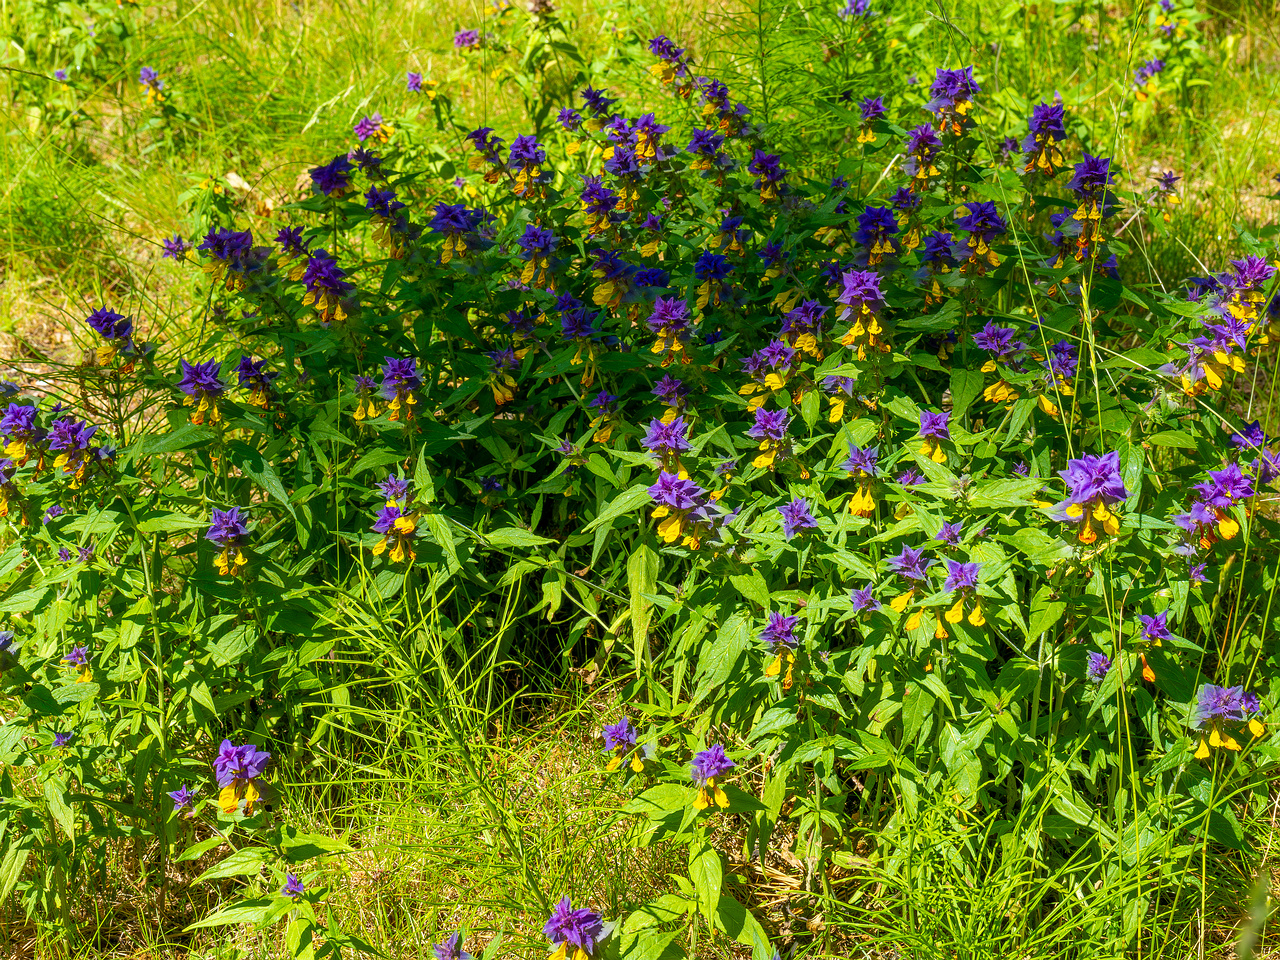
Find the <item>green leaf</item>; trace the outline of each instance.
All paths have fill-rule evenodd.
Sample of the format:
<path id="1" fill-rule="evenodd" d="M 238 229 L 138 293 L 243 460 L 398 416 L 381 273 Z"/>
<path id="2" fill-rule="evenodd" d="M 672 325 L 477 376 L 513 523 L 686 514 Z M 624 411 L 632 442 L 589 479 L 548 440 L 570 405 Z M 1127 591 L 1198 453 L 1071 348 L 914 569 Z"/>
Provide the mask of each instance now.
<path id="1" fill-rule="evenodd" d="M 1034 639 L 1047 632 L 1060 621 L 1065 613 L 1067 606 L 1065 600 L 1054 599 L 1054 592 L 1049 586 L 1041 586 L 1033 598 L 1027 634 L 1029 638 Z"/>
<path id="2" fill-rule="evenodd" d="M 770 606 L 770 595 L 768 585 L 759 571 L 753 569 L 750 574 L 736 574 L 729 577 L 731 583 L 743 597 L 755 603 L 763 609 L 768 610 Z"/>
<path id="3" fill-rule="evenodd" d="M 180 862 L 198 859 L 202 855 L 216 848 L 224 842 L 222 836 L 213 836 L 190 846 L 175 858 L 175 862 Z"/>
<path id="4" fill-rule="evenodd" d="M 957 367 L 952 371 L 950 381 L 953 422 L 959 422 L 964 416 L 972 402 L 981 394 L 984 384 L 984 376 L 980 370 Z"/>
<path id="5" fill-rule="evenodd" d="M 74 810 L 67 801 L 65 786 L 54 777 L 45 782 L 43 792 L 48 804 L 50 813 L 62 828 L 68 837 L 75 837 L 76 820 Z"/>
<path id="6" fill-rule="evenodd" d="M 997 509 L 1030 505 L 1032 496 L 1043 486 L 1043 481 L 1036 479 L 1006 479 L 980 482 L 976 484 L 969 498 L 970 506 L 976 509 Z"/>
<path id="7" fill-rule="evenodd" d="M 290 499 L 272 465 L 261 452 L 238 440 L 230 443 L 228 447 L 228 460 L 251 478 L 271 496 L 283 504 L 290 514 L 296 518 L 296 514 Z"/>
<path id="8" fill-rule="evenodd" d="M 630 619 L 632 628 L 634 669 L 638 676 L 648 651 L 648 630 L 651 617 L 652 603 L 646 596 L 656 590 L 659 565 L 658 553 L 647 543 L 643 541 L 637 544 L 627 562 Z"/>
<path id="9" fill-rule="evenodd" d="M 255 924 L 263 920 L 277 905 L 278 898 L 267 899 L 259 898 L 233 904 L 204 919 L 192 924 L 185 928 L 184 932 L 211 927 L 235 924 Z"/>
<path id="10" fill-rule="evenodd" d="M 690 845 L 688 875 L 698 895 L 700 906 L 709 918 L 718 904 L 723 880 L 723 865 L 720 854 L 715 848 L 703 841 L 696 840 Z"/>
<path id="11" fill-rule="evenodd" d="M 195 878 L 194 883 L 200 883 L 210 880 L 235 876 L 254 875 L 259 874 L 267 856 L 267 850 L 259 847 L 244 847 L 236 851 Z"/>
<path id="12" fill-rule="evenodd" d="M 345 842 L 339 839 L 322 835 L 298 832 L 294 827 L 285 827 L 282 833 L 281 846 L 286 859 L 295 864 L 327 854 L 350 852 L 352 848 Z"/>
<path id="13" fill-rule="evenodd" d="M 753 960 L 764 960 L 770 956 L 768 936 L 759 922 L 750 911 L 733 897 L 724 894 L 718 900 L 713 918 L 714 925 L 737 942 L 752 949 Z"/>
<path id="14" fill-rule="evenodd" d="M 1197 443 L 1194 437 L 1184 431 L 1178 430 L 1167 430 L 1152 435 L 1146 438 L 1149 443 L 1159 446 L 1192 449 L 1197 449 Z"/>
<path id="15" fill-rule="evenodd" d="M 138 526 L 139 531 L 145 534 L 153 534 L 200 528 L 208 524 L 208 519 L 192 517 L 185 514 L 171 511 L 150 510 L 137 512 Z"/>
<path id="16" fill-rule="evenodd" d="M 807 426 L 811 429 L 817 424 L 820 411 L 819 391 L 813 390 L 806 392 L 801 402 L 801 411 L 802 417 Z"/>
<path id="17" fill-rule="evenodd" d="M 622 515 L 636 511 L 640 507 L 652 501 L 648 491 L 648 485 L 641 483 L 629 488 L 609 502 L 598 516 L 584 527 L 582 532 L 588 532 L 601 525 L 609 522 Z"/>
<path id="18" fill-rule="evenodd" d="M 556 542 L 555 540 L 537 535 L 531 531 L 516 527 L 503 527 L 485 534 L 485 539 L 490 547 L 528 548 Z"/>

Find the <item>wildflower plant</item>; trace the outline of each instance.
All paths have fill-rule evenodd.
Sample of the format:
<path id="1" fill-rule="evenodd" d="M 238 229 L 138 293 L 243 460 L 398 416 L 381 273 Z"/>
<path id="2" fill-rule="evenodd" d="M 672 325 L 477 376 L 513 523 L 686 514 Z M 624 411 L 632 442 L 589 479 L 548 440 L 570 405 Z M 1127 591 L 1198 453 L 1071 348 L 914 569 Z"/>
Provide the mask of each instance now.
<path id="1" fill-rule="evenodd" d="M 462 624 L 520 622 L 497 638 L 511 664 L 592 658 L 619 676 L 629 718 L 606 724 L 586 760 L 636 794 L 618 815 L 633 843 L 687 849 L 687 876 L 613 935 L 577 892 L 528 887 L 556 960 L 643 952 L 679 922 L 710 924 L 765 960 L 771 938 L 725 875 L 724 837 L 748 837 L 748 863 L 785 848 L 804 868 L 804 895 L 833 901 L 856 850 L 873 848 L 888 874 L 909 869 L 913 826 L 939 797 L 950 837 L 990 814 L 1001 836 L 982 855 L 1021 844 L 1066 869 L 1136 870 L 1144 884 L 1096 936 L 1099 954 L 1120 955 L 1139 934 L 1146 904 L 1184 883 L 1191 835 L 1247 858 L 1240 808 L 1263 805 L 1276 768 L 1271 597 L 1279 527 L 1264 505 L 1280 477 L 1276 442 L 1228 399 L 1280 330 L 1275 237 L 1241 234 L 1239 256 L 1179 291 L 1148 282 L 1125 225 L 1184 215 L 1130 180 L 1117 157 L 1082 136 L 1071 106 L 1041 98 L 1010 122 L 982 66 L 910 64 L 919 85 L 859 73 L 834 108 L 841 155 L 805 152 L 742 91 L 700 66 L 680 37 L 654 37 L 645 55 L 646 103 L 593 75 L 521 127 L 487 128 L 435 96 L 443 136 L 428 162 L 390 108 L 358 118 L 350 152 L 318 156 L 272 228 L 224 218 L 161 248 L 208 298 L 210 321 L 186 343 L 101 305 L 79 326 L 94 359 L 48 386 L 30 363 L 0 406 L 0 519 L 6 526 L 0 676 L 14 709 L 0 755 L 38 778 L 50 817 L 37 817 L 6 793 L 0 808 L 30 828 L 0 832 L 0 862 L 74 857 L 49 823 L 88 846 L 129 831 L 154 842 L 144 868 L 163 877 L 184 829 L 216 824 L 235 869 L 274 876 L 251 919 L 288 916 L 292 936 L 342 937 L 317 917 L 324 889 L 269 813 L 273 769 L 304 755 L 349 756 L 363 740 L 343 719 L 373 702 L 390 662 L 356 661 L 344 641 L 352 609 L 375 611 L 410 668 L 470 683 L 478 667 Z M 1141 91 L 1156 102 L 1189 61 L 1178 13 L 1160 22 Z M 868 3 L 830 10 L 830 36 L 877 46 L 895 26 Z M 1026 916 L 1083 926 L 1092 873 L 1060 905 L 1026 903 Z M 463 26 L 453 42 L 458 69 L 477 69 L 503 40 Z M 429 664 L 410 613 L 435 604 L 452 633 Z M 49 756 L 53 730 L 82 766 L 77 789 Z M 12 882 L 33 912 L 44 907 L 42 880 Z M 168 96 L 167 69 L 143 81 L 154 101 Z M 1030 826 L 1012 813 L 1033 801 L 1047 812 Z M 411 70 L 404 95 L 435 89 Z"/>

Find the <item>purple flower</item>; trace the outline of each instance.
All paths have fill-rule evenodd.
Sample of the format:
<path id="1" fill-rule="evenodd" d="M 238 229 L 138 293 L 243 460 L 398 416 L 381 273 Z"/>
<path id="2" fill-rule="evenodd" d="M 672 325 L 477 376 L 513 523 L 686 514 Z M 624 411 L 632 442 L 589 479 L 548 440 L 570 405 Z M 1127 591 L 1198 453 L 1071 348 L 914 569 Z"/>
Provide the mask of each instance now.
<path id="1" fill-rule="evenodd" d="M 934 537 L 934 539 L 954 547 L 960 544 L 962 529 L 962 522 L 944 522 L 939 531 Z"/>
<path id="2" fill-rule="evenodd" d="M 836 301 L 846 306 L 840 313 L 842 319 L 852 314 L 868 313 L 880 308 L 884 303 L 881 288 L 881 278 L 873 271 L 850 270 L 841 274 L 842 291 Z"/>
<path id="3" fill-rule="evenodd" d="M 1112 667 L 1112 662 L 1103 652 L 1091 651 L 1088 655 L 1087 676 L 1089 680 L 1096 684 L 1101 683 Z"/>
<path id="4" fill-rule="evenodd" d="M 981 89 L 973 77 L 973 66 L 951 70 L 943 68 L 938 69 L 930 90 L 932 98 L 926 105 L 925 109 L 954 120 L 961 120 L 968 112 L 968 105 Z"/>
<path id="5" fill-rule="evenodd" d="M 70 666 L 74 666 L 83 668 L 87 667 L 90 661 L 90 657 L 87 647 L 73 647 L 71 652 L 66 655 L 62 658 L 62 662 Z"/>
<path id="6" fill-rule="evenodd" d="M 65 547 L 59 548 L 58 555 L 57 555 L 60 562 L 65 563 L 69 563 L 71 560 L 71 554 L 69 548 Z"/>
<path id="7" fill-rule="evenodd" d="M 1208 470 L 1210 480 L 1192 486 L 1206 505 L 1221 510 L 1253 496 L 1255 492 L 1253 479 L 1243 474 L 1238 464 L 1233 463 L 1218 471 Z"/>
<path id="8" fill-rule="evenodd" d="M 652 419 L 646 435 L 641 442 L 645 449 L 665 456 L 690 451 L 692 448 L 685 436 L 687 427 L 683 417 L 677 417 L 668 423 L 657 419 Z"/>
<path id="9" fill-rule="evenodd" d="M 705 494 L 704 490 L 691 480 L 679 478 L 678 474 L 661 471 L 656 483 L 648 488 L 648 493 L 654 502 L 674 510 L 689 510 L 694 508 Z"/>
<path id="10" fill-rule="evenodd" d="M 565 896 L 557 903 L 544 927 L 543 933 L 554 947 L 565 946 L 564 956 L 568 956 L 568 947 L 573 946 L 589 957 L 595 952 L 597 942 L 604 934 L 603 922 L 600 915 L 586 908 L 573 909 L 569 896 Z"/>
<path id="11" fill-rule="evenodd" d="M 670 407 L 676 407 L 680 405 L 689 393 L 688 387 L 678 379 L 668 374 L 660 379 L 651 391 L 661 402 Z"/>
<path id="12" fill-rule="evenodd" d="M 215 559 L 215 565 L 223 576 L 235 573 L 248 562 L 241 548 L 248 536 L 248 530 L 237 506 L 225 511 L 213 507 L 211 524 L 204 537 L 217 546 L 219 551 Z"/>
<path id="13" fill-rule="evenodd" d="M 817 529 L 818 525 L 816 520 L 810 512 L 808 503 L 805 498 L 798 498 L 778 508 L 782 517 L 784 537 L 790 541 L 798 531 L 805 529 Z"/>
<path id="14" fill-rule="evenodd" d="M 225 391 L 226 385 L 220 380 L 221 361 L 214 359 L 201 363 L 191 364 L 184 359 L 180 360 L 182 375 L 177 385 L 180 390 L 190 398 L 203 400 L 215 398 Z"/>
<path id="15" fill-rule="evenodd" d="M 1153 617 L 1140 614 L 1138 618 L 1142 625 L 1142 633 L 1145 640 L 1152 643 L 1158 643 L 1163 640 L 1170 639 L 1172 635 L 1167 626 L 1167 610 Z"/>
<path id="16" fill-rule="evenodd" d="M 1263 447 L 1268 443 L 1268 437 L 1259 422 L 1255 420 L 1247 425 L 1239 432 L 1233 432 L 1229 439 L 1233 446 L 1242 451 Z"/>
<path id="17" fill-rule="evenodd" d="M 722 744 L 712 744 L 709 748 L 696 754 L 691 764 L 691 775 L 694 780 L 701 785 L 720 777 L 736 767 L 735 763 L 727 757 Z"/>
<path id="18" fill-rule="evenodd" d="M 908 546 L 904 545 L 902 552 L 896 557 L 891 558 L 886 562 L 892 572 L 904 578 L 919 582 L 925 580 L 927 568 L 935 562 L 925 558 L 922 549 L 914 549 Z"/>
<path id="19" fill-rule="evenodd" d="M 481 41 L 480 33 L 478 29 L 464 29 L 456 32 L 453 41 L 454 49 L 465 50 L 470 50 L 476 48 L 480 45 Z"/>
<path id="20" fill-rule="evenodd" d="M 383 120 L 380 113 L 375 113 L 371 116 L 365 116 L 353 127 L 353 132 L 357 139 L 362 143 L 371 137 L 377 136 L 382 133 Z"/>
<path id="21" fill-rule="evenodd" d="M 1067 188 L 1073 191 L 1082 202 L 1090 203 L 1101 201 L 1105 203 L 1114 180 L 1111 170 L 1112 159 L 1096 157 L 1084 152 L 1082 161 L 1075 165 L 1074 177 L 1067 183 Z"/>
<path id="22" fill-rule="evenodd" d="M 1096 538 L 1093 522 L 1101 523 L 1106 533 L 1118 533 L 1119 521 L 1109 508 L 1114 504 L 1127 499 L 1129 494 L 1121 477 L 1118 452 L 1113 451 L 1100 456 L 1085 453 L 1081 458 L 1069 460 L 1066 469 L 1058 472 L 1068 486 L 1068 498 L 1055 505 L 1051 516 L 1060 521 L 1081 524 L 1079 539 L 1085 543 L 1092 543 Z"/>
<path id="23" fill-rule="evenodd" d="M 67 82 L 68 74 L 65 69 L 57 69 L 54 73 L 55 80 L 62 82 Z"/>
<path id="24" fill-rule="evenodd" d="M 423 78 L 421 73 L 411 71 L 407 71 L 406 84 L 408 92 L 420 92 L 422 87 Z"/>
<path id="25" fill-rule="evenodd" d="M 919 433 L 921 437 L 940 439 L 950 439 L 948 420 L 949 422 L 950 412 L 935 413 L 921 410 Z"/>
<path id="26" fill-rule="evenodd" d="M 412 481 L 407 478 L 402 478 L 392 473 L 387 478 L 376 485 L 382 496 L 391 504 L 407 498 L 412 488 Z"/>
<path id="27" fill-rule="evenodd" d="M 271 753 L 264 751 L 259 751 L 254 743 L 236 746 L 228 739 L 224 739 L 214 760 L 213 767 L 218 785 L 223 788 L 234 785 L 237 781 L 247 782 L 257 778 L 262 774 L 271 758 Z"/>
<path id="28" fill-rule="evenodd" d="M 169 792 L 168 795 L 174 803 L 174 812 L 183 811 L 191 805 L 195 796 L 195 791 L 190 790 L 186 785 L 182 785 L 178 790 Z"/>
<path id="29" fill-rule="evenodd" d="M 435 960 L 473 960 L 472 955 L 461 948 L 461 937 L 460 933 L 453 933 L 441 943 L 434 945 L 433 949 Z"/>
<path id="30" fill-rule="evenodd" d="M 1242 685 L 1228 688 L 1212 684 L 1204 684 L 1198 693 L 1195 720 L 1196 724 L 1201 727 L 1223 719 L 1242 723 L 1246 718 L 1244 706 L 1244 693 Z"/>
<path id="31" fill-rule="evenodd" d="M 879 601 L 874 598 L 872 584 L 860 589 L 853 589 L 851 593 L 852 606 L 853 612 L 871 612 L 878 611 L 881 607 Z"/>
<path id="32" fill-rule="evenodd" d="M 974 345 L 991 353 L 999 360 L 1003 361 L 1017 353 L 1026 349 L 1026 344 L 1021 341 L 1015 339 L 1016 329 L 1011 327 L 1001 327 L 989 321 L 979 333 L 973 335 Z"/>
<path id="33" fill-rule="evenodd" d="M 184 260 L 186 254 L 191 248 L 191 244 L 184 240 L 180 234 L 176 234 L 171 238 L 163 238 L 161 242 L 164 251 L 161 258 L 169 258 L 177 260 Z"/>
<path id="34" fill-rule="evenodd" d="M 771 610 L 768 615 L 766 625 L 759 635 L 759 639 L 770 644 L 771 648 L 780 645 L 792 650 L 798 645 L 798 641 L 794 634 L 794 630 L 799 618 L 795 616 L 785 616 Z"/>
<path id="35" fill-rule="evenodd" d="M 861 448 L 850 443 L 849 450 L 849 457 L 842 465 L 842 469 L 850 473 L 859 473 L 874 477 L 879 475 L 878 458 L 878 447 Z"/>
<path id="36" fill-rule="evenodd" d="M 287 873 L 286 882 L 280 893 L 281 896 L 291 899 L 296 899 L 304 893 L 304 886 L 301 880 L 293 873 Z"/>
<path id="37" fill-rule="evenodd" d="M 861 118 L 864 123 L 870 123 L 882 119 L 886 112 L 882 97 L 877 96 L 875 97 L 867 97 L 860 101 L 859 106 Z"/>
<path id="38" fill-rule="evenodd" d="M 755 418 L 754 423 L 747 431 L 747 436 L 761 441 L 768 440 L 779 442 L 785 439 L 790 418 L 787 415 L 785 410 L 771 411 L 759 406 L 755 411 Z"/>
<path id="39" fill-rule="evenodd" d="M 339 197 L 351 186 L 352 165 L 346 154 L 341 154 L 327 164 L 311 169 L 309 172 L 314 192 L 327 197 Z"/>
<path id="40" fill-rule="evenodd" d="M 71 733 L 60 732 L 55 734 L 53 742 L 53 747 L 62 747 L 67 745 L 70 741 L 72 737 Z"/>
<path id="41" fill-rule="evenodd" d="M 982 565 L 975 562 L 959 562 L 947 559 L 948 571 L 944 584 L 944 591 L 965 590 L 975 590 L 978 582 L 978 575 Z"/>
<path id="42" fill-rule="evenodd" d="M 604 726 L 602 732 L 605 751 L 614 751 L 619 749 L 628 750 L 635 747 L 637 743 L 637 732 L 631 727 L 628 718 L 624 717 L 616 723 Z"/>

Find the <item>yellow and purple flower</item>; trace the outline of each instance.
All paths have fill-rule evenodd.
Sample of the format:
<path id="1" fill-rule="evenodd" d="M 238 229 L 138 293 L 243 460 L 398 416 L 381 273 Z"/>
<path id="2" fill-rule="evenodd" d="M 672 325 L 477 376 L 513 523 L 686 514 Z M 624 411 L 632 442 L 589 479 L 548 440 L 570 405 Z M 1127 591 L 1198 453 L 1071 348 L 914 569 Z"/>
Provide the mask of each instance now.
<path id="1" fill-rule="evenodd" d="M 949 425 L 950 412 L 945 411 L 938 413 L 922 410 L 920 416 L 919 435 L 922 439 L 920 454 L 927 457 L 938 463 L 946 461 L 946 453 L 941 444 L 941 440 L 950 440 Z"/>
<path id="2" fill-rule="evenodd" d="M 78 669 L 77 683 L 88 682 L 92 679 L 91 656 L 86 646 L 73 647 L 72 650 L 62 658 L 62 662 Z"/>
<path id="3" fill-rule="evenodd" d="M 932 98 L 924 108 L 934 113 L 939 121 L 938 129 L 940 133 L 948 132 L 957 137 L 967 128 L 973 125 L 970 117 L 974 97 L 981 89 L 973 77 L 973 66 L 956 69 L 938 69 L 930 91 Z"/>
<path id="4" fill-rule="evenodd" d="M 72 475 L 71 487 L 76 490 L 83 484 L 87 468 L 99 459 L 100 450 L 91 445 L 91 440 L 98 430 L 98 426 L 88 426 L 85 421 L 77 421 L 70 417 L 63 417 L 53 422 L 47 436 L 47 451 L 56 454 L 54 466 Z"/>
<path id="5" fill-rule="evenodd" d="M 705 310 L 708 306 L 719 307 L 721 298 L 727 294 L 727 286 L 724 282 L 734 270 L 727 258 L 706 249 L 698 258 L 694 265 L 694 276 L 699 281 L 697 305 L 698 310 Z"/>
<path id="6" fill-rule="evenodd" d="M 313 191 L 319 195 L 331 198 L 341 198 L 351 187 L 352 163 L 346 154 L 340 154 L 327 164 L 314 168 L 309 171 Z"/>
<path id="7" fill-rule="evenodd" d="M 625 762 L 633 773 L 641 773 L 644 769 L 644 762 L 652 752 L 648 745 L 643 749 L 637 746 L 637 734 L 625 716 L 616 723 L 603 726 L 602 734 L 605 752 L 614 754 L 605 767 L 608 772 L 618 771 Z"/>
<path id="8" fill-rule="evenodd" d="M 886 352 L 891 348 L 878 312 L 884 305 L 880 276 L 873 271 L 849 270 L 841 274 L 842 289 L 836 301 L 844 306 L 839 314 L 839 319 L 851 321 L 851 326 L 841 339 L 843 346 L 856 349 L 858 360 L 865 360 L 869 353 Z"/>
<path id="9" fill-rule="evenodd" d="M 142 66 L 139 75 L 139 82 L 145 91 L 148 102 L 160 103 L 164 101 L 166 95 L 164 91 L 165 85 L 164 81 L 160 79 L 158 72 L 153 68 L 148 66 Z"/>
<path id="10" fill-rule="evenodd" d="M 848 459 L 842 464 L 842 468 L 856 479 L 858 486 L 850 501 L 848 509 L 854 516 L 869 517 L 875 514 L 876 502 L 873 495 L 874 483 L 880 472 L 878 464 L 879 447 L 862 448 L 850 443 Z"/>
<path id="11" fill-rule="evenodd" d="M 105 342 L 97 348 L 97 356 L 99 364 L 108 364 L 117 354 L 130 355 L 134 352 L 132 337 L 133 323 L 131 319 L 103 307 L 86 317 L 86 322 Z"/>
<path id="12" fill-rule="evenodd" d="M 978 627 L 983 626 L 986 622 L 977 593 L 978 579 L 982 564 L 975 562 L 961 562 L 947 559 L 948 572 L 944 582 L 944 591 L 958 593 L 957 599 L 951 608 L 945 613 L 945 621 L 954 624 L 965 618 L 964 608 L 967 602 L 971 608 L 967 620 L 973 626 Z"/>
<path id="13" fill-rule="evenodd" d="M 907 589 L 892 600 L 889 606 L 897 613 L 902 613 L 912 601 L 916 594 L 922 590 L 922 584 L 926 581 L 928 568 L 935 562 L 924 557 L 923 550 L 904 545 L 901 553 L 897 556 L 888 559 L 887 564 L 891 572 L 907 582 Z M 905 625 L 906 629 L 913 630 L 919 626 L 924 611 L 916 610 L 907 621 Z"/>
<path id="14" fill-rule="evenodd" d="M 754 467 L 772 470 L 780 456 L 785 456 L 790 446 L 787 434 L 787 429 L 790 419 L 784 410 L 771 411 L 759 406 L 754 412 L 754 423 L 746 432 L 748 437 L 758 441 L 760 451 L 753 461 Z"/>
<path id="15" fill-rule="evenodd" d="M 754 187 L 758 191 L 762 202 L 777 200 L 785 187 L 783 182 L 788 171 L 780 165 L 780 156 L 757 149 L 747 167 L 747 171 L 757 176 Z"/>
<path id="16" fill-rule="evenodd" d="M 551 256 L 558 244 L 557 238 L 550 230 L 538 227 L 531 223 L 527 225 L 523 234 L 515 241 L 521 249 L 520 257 L 526 262 L 520 277 L 521 283 L 537 286 L 546 286 L 548 274 L 551 264 Z"/>
<path id="17" fill-rule="evenodd" d="M 874 143 L 876 139 L 876 128 L 886 115 L 883 99 L 878 96 L 873 97 L 869 96 L 860 101 L 859 108 L 861 121 L 857 138 L 857 143 Z"/>
<path id="18" fill-rule="evenodd" d="M 1210 747 L 1238 751 L 1243 748 L 1235 735 L 1244 726 L 1253 737 L 1261 737 L 1265 732 L 1265 728 L 1255 715 L 1260 711 L 1261 705 L 1257 696 L 1245 693 L 1242 686 L 1226 687 L 1206 683 L 1199 689 L 1194 717 L 1194 724 L 1202 730 L 1209 728 L 1208 737 L 1202 735 L 1194 755 L 1198 759 L 1206 759 L 1211 755 Z"/>
<path id="19" fill-rule="evenodd" d="M 599 943 L 606 935 L 605 927 L 599 914 L 585 908 L 574 909 L 569 897 L 565 896 L 557 903 L 544 927 L 543 933 L 554 948 L 547 960 L 594 960 Z"/>
<path id="20" fill-rule="evenodd" d="M 416 558 L 416 552 L 413 547 L 418 517 L 416 512 L 408 511 L 399 504 L 389 501 L 379 512 L 372 527 L 373 531 L 381 535 L 371 550 L 376 557 L 390 549 L 389 557 L 394 563 L 413 562 Z"/>
<path id="21" fill-rule="evenodd" d="M 1112 536 L 1119 532 L 1121 517 L 1113 510 L 1114 505 L 1127 499 L 1129 495 L 1120 473 L 1119 455 L 1115 450 L 1101 456 L 1085 453 L 1081 458 L 1068 460 L 1066 469 L 1058 472 L 1068 486 L 1068 497 L 1054 506 L 1050 515 L 1059 521 L 1076 525 L 1080 543 L 1091 544 L 1097 540 L 1099 530 Z"/>
<path id="22" fill-rule="evenodd" d="M 795 616 L 786 616 L 775 611 L 769 611 L 766 624 L 758 638 L 768 644 L 773 657 L 764 670 L 764 675 L 767 679 L 783 675 L 782 685 L 784 690 L 789 690 L 793 683 L 793 674 L 795 659 L 795 651 L 799 642 L 794 631 L 799 619 Z"/>
<path id="23" fill-rule="evenodd" d="M 366 115 L 353 127 L 353 135 L 362 143 L 372 138 L 377 142 L 386 142 L 394 131 L 392 127 L 384 122 L 380 113 L 376 112 L 370 116 Z"/>
<path id="24" fill-rule="evenodd" d="M 248 529 L 237 506 L 225 511 L 213 507 L 210 527 L 204 537 L 217 546 L 219 551 L 215 559 L 215 566 L 222 575 L 235 575 L 248 563 L 242 548 L 248 537 Z"/>
<path id="25" fill-rule="evenodd" d="M 1064 155 L 1058 145 L 1066 136 L 1064 125 L 1064 107 L 1060 102 L 1050 103 L 1041 103 L 1033 107 L 1031 116 L 1028 121 L 1029 132 L 1022 142 L 1021 148 L 1026 160 L 1024 172 L 1029 173 L 1036 171 L 1048 177 L 1053 177 L 1065 163 Z"/>
<path id="26" fill-rule="evenodd" d="M 218 800 L 221 810 L 227 814 L 234 813 L 243 801 L 245 816 L 251 815 L 253 804 L 261 795 L 255 782 L 265 770 L 271 758 L 271 753 L 258 750 L 255 744 L 233 745 L 229 739 L 224 739 L 213 762 L 213 768 L 220 791 Z"/>
<path id="27" fill-rule="evenodd" d="M 182 405 L 194 407 L 190 418 L 192 423 L 198 425 L 203 424 L 206 418 L 212 423 L 220 422 L 221 416 L 217 402 L 226 389 L 226 384 L 220 379 L 221 361 L 213 359 L 200 363 L 192 364 L 182 358 L 180 362 L 182 374 L 177 386 L 185 395 Z"/>
<path id="28" fill-rule="evenodd" d="M 264 408 L 269 407 L 273 393 L 272 382 L 279 376 L 278 372 L 265 370 L 266 360 L 254 361 L 251 357 L 242 355 L 237 371 L 240 387 L 249 389 L 249 404 Z"/>
<path id="29" fill-rule="evenodd" d="M 389 420 L 398 421 L 402 414 L 405 421 L 412 420 L 414 408 L 418 402 L 417 392 L 423 386 L 413 358 L 402 358 L 384 357 L 380 395 L 388 402 Z"/>
<path id="30" fill-rule="evenodd" d="M 993 201 L 977 201 L 960 208 L 957 212 L 966 211 L 955 220 L 955 228 L 968 232 L 969 236 L 963 243 L 957 242 L 953 254 L 962 261 L 967 272 L 983 275 L 988 267 L 995 267 L 1000 263 L 999 258 L 989 245 L 1007 231 L 1007 225 Z"/>
<path id="31" fill-rule="evenodd" d="M 725 750 L 721 744 L 712 744 L 709 748 L 696 754 L 691 764 L 691 776 L 699 788 L 693 805 L 696 810 L 706 810 L 713 802 L 722 809 L 729 807 L 729 799 L 720 783 L 723 777 L 737 765 L 726 756 Z"/>

